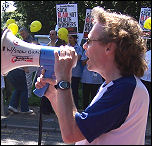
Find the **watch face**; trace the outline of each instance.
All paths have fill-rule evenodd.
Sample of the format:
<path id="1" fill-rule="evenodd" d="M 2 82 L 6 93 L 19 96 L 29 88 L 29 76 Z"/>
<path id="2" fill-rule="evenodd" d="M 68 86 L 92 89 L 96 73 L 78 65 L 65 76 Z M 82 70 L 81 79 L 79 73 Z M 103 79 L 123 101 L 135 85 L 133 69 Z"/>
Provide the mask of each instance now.
<path id="1" fill-rule="evenodd" d="M 59 83 L 59 88 L 62 89 L 68 89 L 70 86 L 69 82 L 68 82 L 63 81 Z"/>

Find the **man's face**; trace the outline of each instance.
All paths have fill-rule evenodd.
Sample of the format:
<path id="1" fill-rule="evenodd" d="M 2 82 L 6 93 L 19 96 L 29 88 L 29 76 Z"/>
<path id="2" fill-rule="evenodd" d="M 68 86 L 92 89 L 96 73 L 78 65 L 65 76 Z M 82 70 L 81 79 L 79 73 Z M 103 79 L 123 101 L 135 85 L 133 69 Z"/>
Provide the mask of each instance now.
<path id="1" fill-rule="evenodd" d="M 101 42 L 103 41 L 99 39 L 99 32 L 101 36 L 102 30 L 101 24 L 96 23 L 93 27 L 88 36 L 89 41 L 84 44 L 83 47 L 85 50 L 86 48 L 86 56 L 90 59 L 87 62 L 88 68 L 87 66 L 88 70 L 93 71 L 99 72 L 99 70 L 101 70 L 104 66 L 104 64 L 106 57 L 105 51 L 106 45 L 105 45 Z"/>
<path id="2" fill-rule="evenodd" d="M 50 39 L 52 40 L 56 40 L 57 38 L 56 32 L 53 30 L 51 30 L 49 36 L 50 34 Z"/>
<path id="3" fill-rule="evenodd" d="M 20 34 L 24 41 L 28 36 L 28 32 L 27 32 L 23 30 L 24 31 L 20 31 Z"/>
<path id="4" fill-rule="evenodd" d="M 68 39 L 70 44 L 75 44 L 75 40 L 76 42 L 75 38 L 70 35 L 69 34 Z"/>

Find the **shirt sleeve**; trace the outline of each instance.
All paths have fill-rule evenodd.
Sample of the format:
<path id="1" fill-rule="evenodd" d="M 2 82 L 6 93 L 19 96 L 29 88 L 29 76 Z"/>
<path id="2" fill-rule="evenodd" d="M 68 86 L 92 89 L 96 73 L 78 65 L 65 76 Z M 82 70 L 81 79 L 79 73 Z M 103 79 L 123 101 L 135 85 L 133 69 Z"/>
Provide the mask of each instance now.
<path id="1" fill-rule="evenodd" d="M 86 51 L 84 51 L 81 58 L 82 61 L 87 59 L 87 56 L 85 55 Z"/>
<path id="2" fill-rule="evenodd" d="M 77 45 L 73 48 L 75 48 L 77 54 L 82 56 L 83 50 L 82 52 L 82 47 Z"/>
<path id="3" fill-rule="evenodd" d="M 84 112 L 81 113 L 77 112 L 75 116 L 76 122 L 81 131 L 84 136 L 88 141 L 89 142 L 91 142 L 96 138 L 102 134 L 106 133 L 121 126 L 125 120 L 129 112 L 129 107 L 130 103 L 135 87 L 135 85 L 133 84 L 121 84 L 114 87 L 112 86 L 107 88 L 107 90 L 100 99 L 90 106 L 87 107 Z"/>

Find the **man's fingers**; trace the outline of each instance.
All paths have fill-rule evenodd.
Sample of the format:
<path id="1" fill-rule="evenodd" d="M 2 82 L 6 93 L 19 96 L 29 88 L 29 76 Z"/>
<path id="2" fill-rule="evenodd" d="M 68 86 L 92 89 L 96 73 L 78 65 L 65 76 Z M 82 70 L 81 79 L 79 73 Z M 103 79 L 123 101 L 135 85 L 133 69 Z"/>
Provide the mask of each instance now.
<path id="1" fill-rule="evenodd" d="M 45 69 L 42 69 L 41 74 L 44 75 L 45 73 Z"/>
<path id="2" fill-rule="evenodd" d="M 41 83 L 43 82 L 38 82 L 38 80 L 35 84 L 35 87 L 38 89 L 45 87 L 43 86 L 45 85 Z"/>
<path id="3" fill-rule="evenodd" d="M 45 83 L 49 83 L 51 85 L 55 85 L 56 84 L 56 80 L 48 78 L 42 78 L 41 81 Z"/>
<path id="4" fill-rule="evenodd" d="M 48 78 L 46 78 L 38 77 L 37 80 L 36 84 L 35 82 L 35 87 L 38 89 L 42 88 L 47 84 L 45 83 L 49 83 L 49 84 L 54 86 L 56 84 L 56 80 Z"/>
<path id="5" fill-rule="evenodd" d="M 54 50 L 55 61 L 58 61 L 59 59 L 59 55 L 57 50 Z"/>

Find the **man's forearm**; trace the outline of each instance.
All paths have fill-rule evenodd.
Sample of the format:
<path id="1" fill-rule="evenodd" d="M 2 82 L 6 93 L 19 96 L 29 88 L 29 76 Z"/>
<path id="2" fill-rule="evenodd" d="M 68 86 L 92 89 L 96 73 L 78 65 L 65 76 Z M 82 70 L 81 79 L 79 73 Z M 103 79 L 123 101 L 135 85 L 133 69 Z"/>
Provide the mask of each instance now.
<path id="1" fill-rule="evenodd" d="M 60 127 L 62 136 L 64 142 L 68 143 L 72 143 L 75 142 L 75 136 L 76 132 L 77 128 L 76 130 L 77 125 L 75 119 L 75 114 L 77 111 L 77 110 L 74 103 L 73 99 L 72 95 L 73 97 L 71 89 L 67 89 L 69 90 L 58 90 L 57 93 L 57 113 L 58 111 L 57 115 L 59 122 Z"/>
<path id="2" fill-rule="evenodd" d="M 64 134 L 66 134 L 71 133 L 71 132 L 75 119 L 74 117 L 75 113 L 77 110 L 73 101 L 72 93 L 71 89 L 64 90 L 64 91 L 59 89 L 57 92 L 57 103 L 58 119 L 60 124 L 61 130 L 65 132 Z"/>

